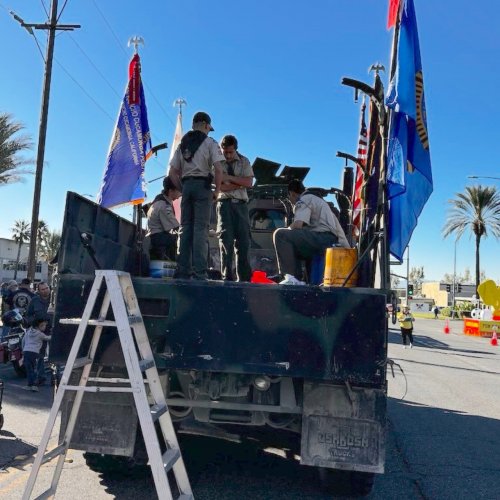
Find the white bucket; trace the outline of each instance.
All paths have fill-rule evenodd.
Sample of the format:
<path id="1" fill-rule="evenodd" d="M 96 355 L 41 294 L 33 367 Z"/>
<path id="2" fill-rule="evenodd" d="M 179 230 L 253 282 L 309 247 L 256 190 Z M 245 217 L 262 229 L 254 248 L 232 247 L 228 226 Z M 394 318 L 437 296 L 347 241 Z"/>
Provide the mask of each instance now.
<path id="1" fill-rule="evenodd" d="M 157 278 L 172 278 L 174 275 L 177 266 L 175 262 L 171 261 L 163 260 L 151 260 L 149 268 L 150 270 L 150 277 Z"/>

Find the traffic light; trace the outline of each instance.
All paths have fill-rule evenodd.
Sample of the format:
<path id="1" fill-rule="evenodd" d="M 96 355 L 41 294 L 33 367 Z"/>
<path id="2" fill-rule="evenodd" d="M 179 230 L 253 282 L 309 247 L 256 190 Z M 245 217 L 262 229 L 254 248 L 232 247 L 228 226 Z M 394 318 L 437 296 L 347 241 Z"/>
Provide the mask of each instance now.
<path id="1" fill-rule="evenodd" d="M 451 286 L 452 285 L 448 284 L 446 286 L 446 291 L 449 292 L 451 291 Z"/>
<path id="2" fill-rule="evenodd" d="M 462 291 L 462 285 L 460 284 L 458 284 L 458 292 L 461 293 Z"/>
<path id="3" fill-rule="evenodd" d="M 412 284 L 408 284 L 408 296 L 413 296 L 414 290 L 414 285 Z"/>

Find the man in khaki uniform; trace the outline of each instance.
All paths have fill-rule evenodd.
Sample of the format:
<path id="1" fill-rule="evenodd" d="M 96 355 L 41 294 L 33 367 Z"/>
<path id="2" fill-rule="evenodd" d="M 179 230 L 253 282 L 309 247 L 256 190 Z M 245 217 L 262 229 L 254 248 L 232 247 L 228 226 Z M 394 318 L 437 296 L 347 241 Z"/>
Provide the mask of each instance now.
<path id="1" fill-rule="evenodd" d="M 151 245 L 150 250 L 150 260 L 168 260 L 175 261 L 177 250 L 177 231 L 179 224 L 175 216 L 172 203 L 180 197 L 181 193 L 175 186 L 169 177 L 165 177 L 163 181 L 163 189 L 161 193 L 157 195 L 147 210 L 147 230 L 146 237 L 150 238 Z"/>
<path id="2" fill-rule="evenodd" d="M 301 260 L 310 259 L 315 255 L 324 252 L 326 248 L 334 245 L 349 248 L 348 242 L 341 226 L 328 204 L 324 199 L 307 191 L 301 181 L 294 179 L 288 185 L 289 198 L 294 206 L 294 222 L 287 228 L 279 228 L 272 235 L 278 262 L 279 272 L 284 275 L 290 275 L 291 279 L 286 277 L 283 283 L 299 283 L 302 273 Z"/>
<path id="3" fill-rule="evenodd" d="M 238 146 L 238 140 L 232 135 L 227 135 L 222 138 L 220 145 L 225 158 L 223 165 L 223 174 L 220 194 L 217 201 L 217 233 L 219 238 L 221 262 L 221 268 L 223 279 L 229 281 L 234 281 L 233 268 L 233 256 L 236 250 L 236 264 L 238 281 L 250 281 L 251 269 L 249 262 L 250 232 L 248 209 L 248 196 L 246 188 L 251 187 L 253 180 L 253 171 L 249 161 L 246 157 L 237 152 Z"/>
<path id="4" fill-rule="evenodd" d="M 169 176 L 176 187 L 182 191 L 181 210 L 181 217 L 177 278 L 187 279 L 192 277 L 196 279 L 207 279 L 208 241 L 209 224 L 212 201 L 218 198 L 221 188 L 223 155 L 216 141 L 208 136 L 209 132 L 214 130 L 211 124 L 211 117 L 205 112 L 198 112 L 193 116 L 192 130 L 184 135 L 170 162 Z M 211 185 L 215 178 L 215 190 L 212 194 Z"/>

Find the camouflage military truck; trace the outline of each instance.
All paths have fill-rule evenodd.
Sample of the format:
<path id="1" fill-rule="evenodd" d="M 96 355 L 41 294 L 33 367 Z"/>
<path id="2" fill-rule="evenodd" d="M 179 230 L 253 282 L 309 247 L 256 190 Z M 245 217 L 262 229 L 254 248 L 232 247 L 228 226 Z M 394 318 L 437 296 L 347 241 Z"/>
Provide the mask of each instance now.
<path id="1" fill-rule="evenodd" d="M 97 267 L 130 272 L 172 415 L 179 432 L 233 440 L 237 437 L 256 437 L 268 446 L 279 442 L 296 449 L 304 465 L 317 467 L 325 487 L 334 493 L 338 474 L 354 494 L 366 494 L 371 490 L 375 473 L 384 472 L 385 438 L 387 334 L 385 277 L 380 277 L 372 284 L 352 288 L 342 287 L 300 286 L 150 278 L 137 241 L 138 232 L 135 225 L 71 191 L 67 199 L 55 287 L 55 319 L 51 355 L 52 361 L 64 364 L 76 332 L 76 327 L 58 324 L 59 319 L 81 316 Z M 131 394 L 85 393 L 71 447 L 86 450 L 89 464 L 95 464 L 101 454 L 138 458 L 141 453 L 141 436 Z M 286 167 L 279 173 L 280 164 L 258 158 L 254 164 L 256 182 L 250 193 L 249 208 L 252 240 L 251 267 L 273 274 L 277 267 L 271 240 L 273 231 L 290 223 L 292 212 L 287 196 L 287 183 L 290 178 L 305 178 L 308 169 Z M 103 336 L 96 358 L 100 378 L 124 376 L 124 362 L 115 331 Z M 61 432 L 65 427 L 72 400 L 68 397 L 63 408 Z M 218 255 L 218 243 L 211 234 L 211 255 Z M 379 262 L 388 259 L 385 253 L 377 252 Z"/>

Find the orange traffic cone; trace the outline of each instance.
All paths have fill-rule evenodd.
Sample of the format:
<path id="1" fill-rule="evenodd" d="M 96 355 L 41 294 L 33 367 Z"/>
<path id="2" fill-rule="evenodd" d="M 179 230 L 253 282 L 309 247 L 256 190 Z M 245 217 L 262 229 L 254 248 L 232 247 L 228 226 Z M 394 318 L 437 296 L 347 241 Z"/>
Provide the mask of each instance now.
<path id="1" fill-rule="evenodd" d="M 498 340 L 497 333 L 498 332 L 494 331 L 491 338 L 490 343 L 493 346 L 497 346 L 498 344 Z"/>
<path id="2" fill-rule="evenodd" d="M 450 320 L 446 319 L 444 328 L 443 330 L 445 334 L 449 334 L 450 333 L 449 322 L 449 321 Z"/>

